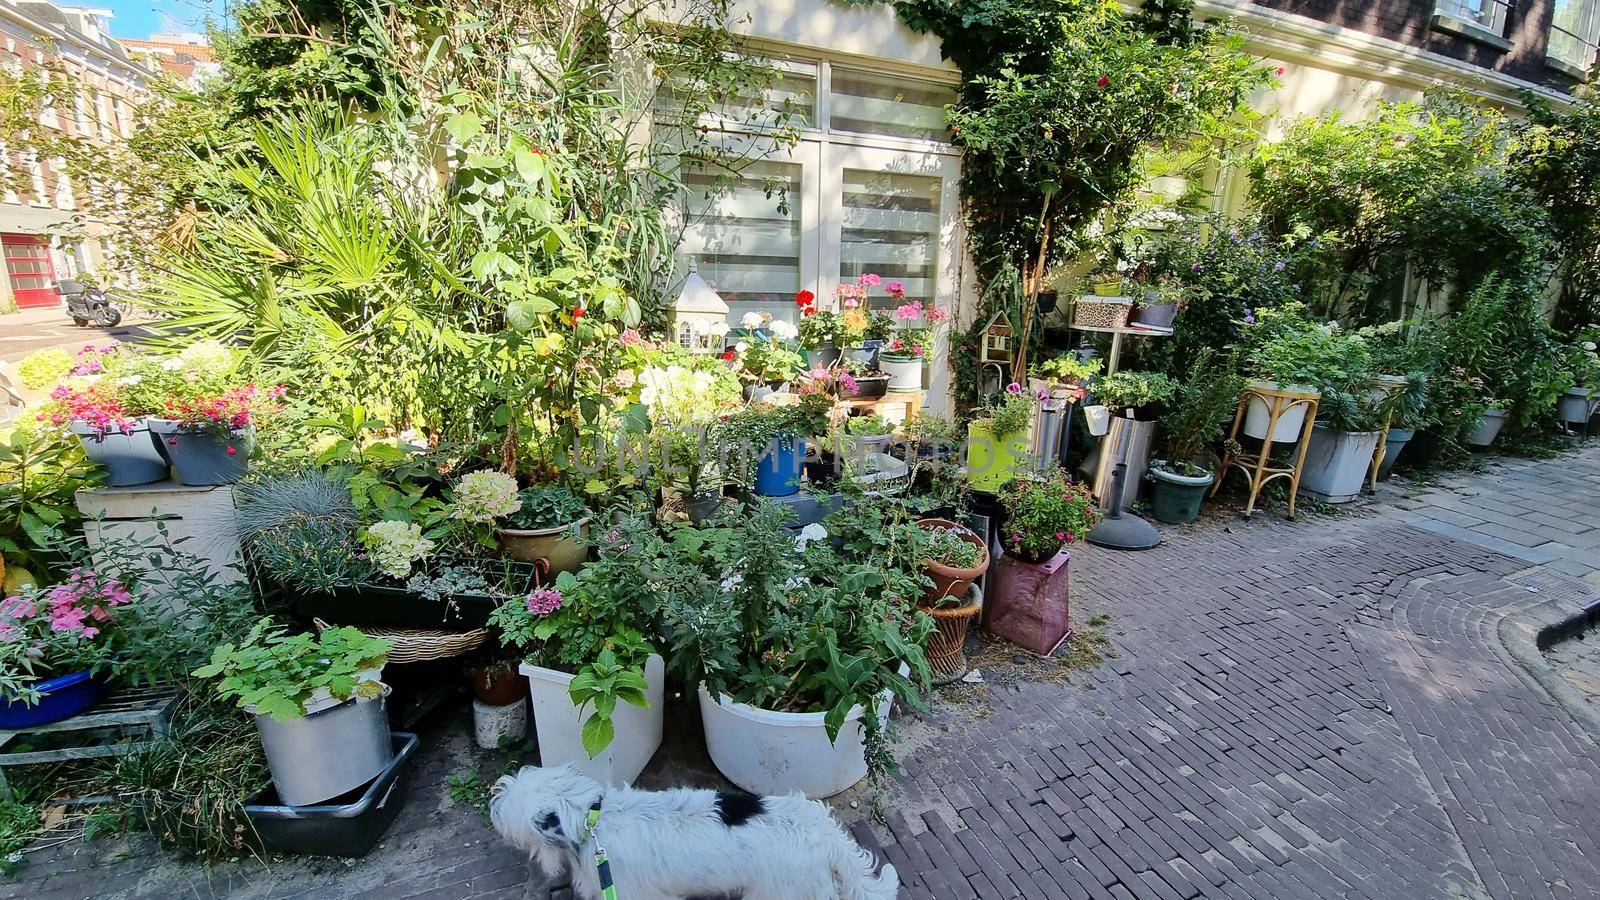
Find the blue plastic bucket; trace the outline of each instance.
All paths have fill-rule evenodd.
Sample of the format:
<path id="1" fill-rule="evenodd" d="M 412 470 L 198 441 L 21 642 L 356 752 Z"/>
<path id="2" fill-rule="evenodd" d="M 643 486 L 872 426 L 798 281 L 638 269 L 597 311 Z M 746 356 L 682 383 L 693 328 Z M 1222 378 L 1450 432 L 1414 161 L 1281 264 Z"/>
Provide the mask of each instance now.
<path id="1" fill-rule="evenodd" d="M 37 687 L 42 697 L 37 705 L 30 706 L 20 702 L 0 701 L 0 730 L 17 730 L 58 722 L 81 713 L 103 698 L 109 692 L 109 686 L 103 679 L 93 676 L 89 671 L 81 671 L 40 682 Z"/>
<path id="2" fill-rule="evenodd" d="M 799 491 L 802 468 L 805 451 L 805 438 L 784 434 L 780 434 L 774 440 L 774 444 L 758 460 L 754 489 L 757 495 L 776 497 L 793 495 Z"/>

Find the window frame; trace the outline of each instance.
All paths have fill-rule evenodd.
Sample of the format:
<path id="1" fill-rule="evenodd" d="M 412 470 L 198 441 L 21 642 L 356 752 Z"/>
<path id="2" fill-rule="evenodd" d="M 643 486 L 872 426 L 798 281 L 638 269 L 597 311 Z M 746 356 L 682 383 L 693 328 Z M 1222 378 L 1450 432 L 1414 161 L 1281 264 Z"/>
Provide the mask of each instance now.
<path id="1" fill-rule="evenodd" d="M 1555 20 L 1556 6 L 1562 0 L 1556 0 L 1552 7 L 1551 27 L 1547 36 L 1546 63 L 1549 67 L 1565 73 L 1580 80 L 1587 80 L 1589 71 L 1600 54 L 1600 0 L 1572 0 L 1580 6 L 1581 18 L 1587 20 L 1580 23 L 1581 33 L 1575 33 L 1557 25 Z M 1555 39 L 1558 32 L 1572 38 L 1575 43 L 1587 49 L 1587 60 L 1574 60 L 1558 55 L 1555 46 Z"/>

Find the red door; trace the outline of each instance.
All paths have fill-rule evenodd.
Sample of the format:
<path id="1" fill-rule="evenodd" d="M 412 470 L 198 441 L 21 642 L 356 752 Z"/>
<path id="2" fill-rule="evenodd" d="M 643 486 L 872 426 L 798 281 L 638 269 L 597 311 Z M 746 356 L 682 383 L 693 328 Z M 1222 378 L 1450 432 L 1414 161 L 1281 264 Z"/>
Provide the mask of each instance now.
<path id="1" fill-rule="evenodd" d="M 17 305 L 23 308 L 56 306 L 62 302 L 55 286 L 55 273 L 48 238 L 30 235 L 8 234 L 0 235 L 0 244 L 3 248 L 6 273 Z"/>

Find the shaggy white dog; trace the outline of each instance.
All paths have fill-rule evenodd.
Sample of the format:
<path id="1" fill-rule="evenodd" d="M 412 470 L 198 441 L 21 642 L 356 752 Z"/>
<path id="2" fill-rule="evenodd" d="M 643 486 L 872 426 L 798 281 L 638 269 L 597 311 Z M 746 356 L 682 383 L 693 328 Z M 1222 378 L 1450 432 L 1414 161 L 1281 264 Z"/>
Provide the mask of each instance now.
<path id="1" fill-rule="evenodd" d="M 607 787 L 567 765 L 547 768 L 525 767 L 516 775 L 499 778 L 491 791 L 490 812 L 494 827 L 509 843 L 527 851 L 552 878 L 565 868 L 579 899 L 600 900 L 601 890 L 594 849 L 597 841 L 606 851 L 619 900 L 675 900 L 700 895 L 726 894 L 749 900 L 891 900 L 897 896 L 898 878 L 891 865 L 874 875 L 874 858 L 852 840 L 823 803 L 799 796 L 755 797 L 688 788 L 657 792 Z M 601 802 L 598 824 L 591 836 L 586 821 L 596 799 Z"/>

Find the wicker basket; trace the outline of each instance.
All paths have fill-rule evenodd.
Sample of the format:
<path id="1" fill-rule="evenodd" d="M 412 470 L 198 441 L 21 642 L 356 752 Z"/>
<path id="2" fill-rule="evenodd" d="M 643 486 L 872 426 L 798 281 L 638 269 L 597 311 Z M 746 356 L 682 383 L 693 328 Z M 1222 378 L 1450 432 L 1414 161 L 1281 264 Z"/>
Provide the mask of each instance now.
<path id="1" fill-rule="evenodd" d="M 1076 302 L 1073 313 L 1072 326 L 1083 328 L 1121 328 L 1127 325 L 1133 305 L 1132 299 L 1124 297 L 1112 298 L 1084 296 Z"/>
<path id="2" fill-rule="evenodd" d="M 963 650 L 966 635 L 972 621 L 982 610 L 982 590 L 974 582 L 967 590 L 968 603 L 958 607 L 921 607 L 934 621 L 937 630 L 928 638 L 925 655 L 932 672 L 932 680 L 935 685 L 949 684 L 961 678 L 969 671 Z"/>
<path id="3" fill-rule="evenodd" d="M 489 639 L 488 629 L 475 629 L 463 632 L 426 629 L 407 629 L 367 626 L 355 626 L 366 635 L 383 638 L 392 644 L 387 661 L 395 665 L 451 658 L 465 654 L 483 645 Z M 328 623 L 319 619 L 312 619 L 318 631 L 329 627 Z"/>

